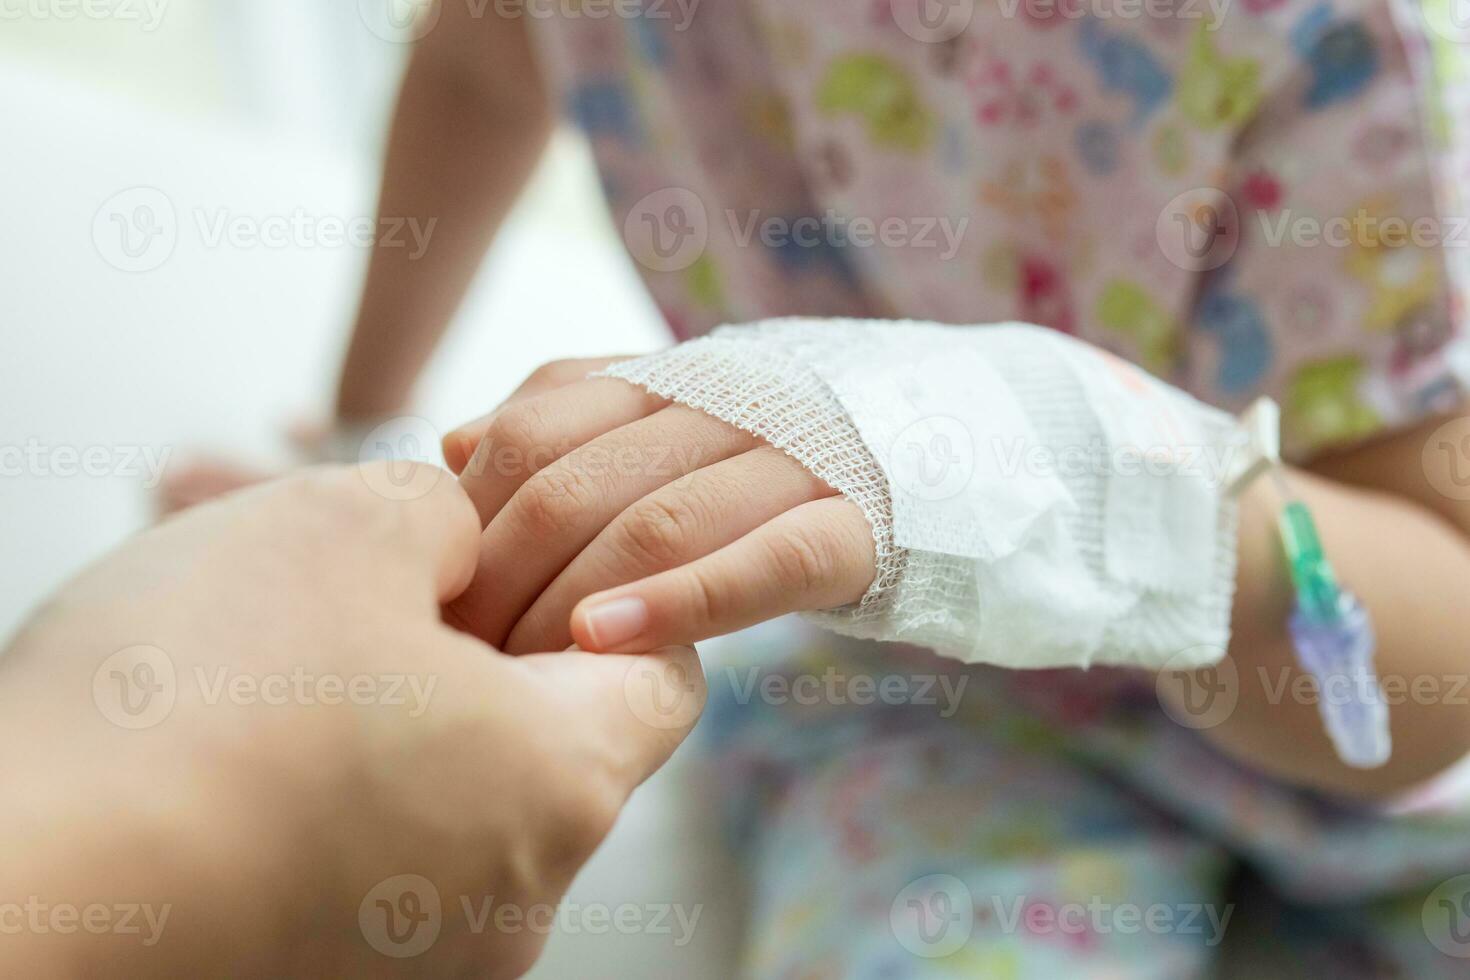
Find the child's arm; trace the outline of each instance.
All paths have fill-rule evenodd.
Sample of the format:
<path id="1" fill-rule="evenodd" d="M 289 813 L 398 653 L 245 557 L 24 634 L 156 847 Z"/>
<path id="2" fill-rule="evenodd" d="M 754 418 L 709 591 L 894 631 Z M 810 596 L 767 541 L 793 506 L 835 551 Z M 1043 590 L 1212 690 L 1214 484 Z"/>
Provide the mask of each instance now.
<path id="1" fill-rule="evenodd" d="M 1430 777 L 1470 752 L 1470 633 L 1465 629 L 1466 583 L 1470 581 L 1470 500 L 1457 500 L 1434 488 L 1449 485 L 1453 460 L 1438 451 L 1424 452 L 1443 419 L 1324 461 L 1291 477 L 1294 489 L 1312 509 L 1336 572 L 1372 612 L 1378 640 L 1377 667 L 1388 700 L 1393 742 L 1392 761 L 1378 770 L 1356 770 L 1341 765 L 1325 735 L 1315 704 L 1293 693 L 1301 674 L 1284 628 L 1292 596 L 1275 524 L 1281 503 L 1267 480 L 1248 493 L 1241 514 L 1239 567 L 1229 655 L 1239 680 L 1239 703 L 1206 733 L 1219 747 L 1266 772 L 1315 787 L 1355 794 L 1386 794 Z"/>
<path id="2" fill-rule="evenodd" d="M 435 221 L 427 253 L 381 246 L 374 249 L 354 330 L 342 369 L 335 407 L 338 422 L 364 421 L 401 411 L 419 374 L 461 300 L 500 223 L 516 199 L 545 146 L 554 118 L 532 51 L 525 18 L 497 16 L 493 5 L 476 14 L 477 5 L 444 3 L 436 26 L 417 45 L 404 78 L 392 126 L 379 208 L 380 216 Z"/>
<path id="3" fill-rule="evenodd" d="M 486 523 L 476 581 L 457 605 L 458 618 L 506 649 L 553 648 L 575 639 L 586 649 L 622 651 L 716 635 L 793 611 L 824 609 L 861 598 L 874 574 L 874 543 L 861 513 L 785 455 L 719 420 L 606 378 L 579 382 L 517 403 L 450 438 L 456 445 L 484 441 L 462 478 Z M 1238 678 L 1234 708 L 1203 717 L 1206 736 L 1250 765 L 1295 783 L 1344 794 L 1381 795 L 1424 781 L 1470 751 L 1470 666 L 1462 610 L 1470 568 L 1470 506 L 1433 491 L 1419 458 L 1432 424 L 1322 465 L 1324 475 L 1293 473 L 1294 488 L 1313 510 L 1337 572 L 1373 613 L 1379 638 L 1377 665 L 1390 695 L 1394 750 L 1390 763 L 1376 770 L 1351 769 L 1337 759 L 1312 700 L 1301 698 L 1300 674 L 1285 630 L 1293 591 L 1285 573 L 1276 521 L 1281 503 L 1264 480 L 1246 494 L 1242 508 L 1230 659 Z M 642 606 L 613 604 L 612 626 L 638 627 L 615 642 L 602 643 L 589 613 L 617 600 L 641 600 Z"/>
<path id="4" fill-rule="evenodd" d="M 350 343 L 342 367 L 331 421 L 338 432 L 311 424 L 292 434 L 292 441 L 315 456 L 357 455 L 359 432 L 403 411 L 416 380 L 453 315 L 499 225 L 520 192 L 545 145 L 554 120 L 532 53 L 525 18 L 498 16 L 492 4 L 476 15 L 477 4 L 445 3 L 435 26 L 416 46 L 404 78 L 392 126 L 379 205 L 380 217 L 412 220 L 429 231 L 426 247 L 404 247 L 399 235 L 374 247 Z M 268 473 L 217 461 L 205 460 L 170 470 L 160 489 L 160 507 L 167 512 L 190 506 L 267 477 Z"/>

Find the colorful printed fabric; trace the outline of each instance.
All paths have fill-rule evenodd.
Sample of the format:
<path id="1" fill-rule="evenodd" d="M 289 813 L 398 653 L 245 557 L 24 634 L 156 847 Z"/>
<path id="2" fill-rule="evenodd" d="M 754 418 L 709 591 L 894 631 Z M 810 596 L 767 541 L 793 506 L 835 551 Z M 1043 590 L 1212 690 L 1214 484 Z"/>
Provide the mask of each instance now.
<path id="1" fill-rule="evenodd" d="M 595 15 L 578 4 L 541 25 L 545 58 L 571 116 L 590 136 L 616 219 L 677 336 L 684 339 L 720 324 L 794 314 L 912 318 L 970 324 L 1022 319 L 1077 334 L 1222 407 L 1238 409 L 1267 392 L 1285 409 L 1287 446 L 1296 457 L 1406 424 L 1457 403 L 1464 391 L 1466 344 L 1460 328 L 1469 228 L 1448 180 L 1437 197 L 1436 176 L 1466 176 L 1460 131 L 1458 46 L 1420 28 L 1417 10 L 1393 10 L 1389 0 L 1149 0 L 957 0 L 733 0 L 693 5 L 631 0 Z M 962 32 L 924 42 L 919 16 L 931 7 L 969 13 Z"/>
<path id="2" fill-rule="evenodd" d="M 1073 978 L 1118 980 L 1321 976 L 1341 980 L 1432 980 L 1470 975 L 1470 807 L 1394 818 L 1295 791 L 1233 764 L 1163 712 L 1150 679 L 1125 671 L 1015 671 L 958 664 L 918 650 L 895 650 L 776 623 L 729 639 L 706 653 L 711 695 L 700 730 L 708 789 L 723 801 L 731 840 L 750 871 L 753 893 L 742 972 L 761 978 Z"/>
<path id="3" fill-rule="evenodd" d="M 1470 84 L 1449 0 L 1426 0 L 1430 31 L 1417 7 L 1395 0 L 1157 0 L 1136 4 L 1098 0 L 719 0 L 701 4 L 582 1 L 538 23 L 545 63 L 573 120 L 589 135 L 618 225 L 678 339 L 724 324 L 788 315 L 918 318 L 965 324 L 1020 320 L 1048 325 L 1120 354 L 1207 401 L 1234 410 L 1267 393 L 1283 405 L 1287 449 L 1297 458 L 1414 422 L 1458 404 L 1466 392 L 1467 225 L 1458 186 L 1470 179 Z M 952 715 L 921 705 L 763 697 L 715 669 L 703 735 L 755 887 L 745 971 L 759 977 L 1199 978 L 1229 962 L 1229 943 L 1213 944 L 1209 911 L 1246 936 L 1246 976 L 1465 977 L 1470 949 L 1470 897 L 1426 892 L 1470 870 L 1470 819 L 1463 810 L 1398 817 L 1341 807 L 1240 769 L 1162 711 L 1150 685 L 1120 673 L 977 669 L 829 638 L 792 649 L 776 628 L 740 639 L 739 669 L 791 680 L 816 675 L 914 678 L 916 669 L 968 685 Z M 1118 918 L 1129 908 L 1180 916 L 1197 907 L 1193 928 L 1123 929 Z M 1056 927 L 1057 914 L 1097 905 L 1080 929 Z M 925 26 L 938 8 L 964 17 Z"/>

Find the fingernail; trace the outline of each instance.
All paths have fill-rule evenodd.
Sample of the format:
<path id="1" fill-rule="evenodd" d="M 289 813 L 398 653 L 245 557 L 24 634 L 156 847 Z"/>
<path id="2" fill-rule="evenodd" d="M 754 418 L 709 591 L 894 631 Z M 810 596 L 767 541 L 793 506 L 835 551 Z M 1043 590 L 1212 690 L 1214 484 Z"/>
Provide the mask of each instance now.
<path id="1" fill-rule="evenodd" d="M 648 619 L 648 609 L 643 599 L 635 597 L 614 598 L 592 606 L 584 613 L 584 624 L 587 632 L 594 645 L 604 649 L 632 640 L 645 629 Z"/>

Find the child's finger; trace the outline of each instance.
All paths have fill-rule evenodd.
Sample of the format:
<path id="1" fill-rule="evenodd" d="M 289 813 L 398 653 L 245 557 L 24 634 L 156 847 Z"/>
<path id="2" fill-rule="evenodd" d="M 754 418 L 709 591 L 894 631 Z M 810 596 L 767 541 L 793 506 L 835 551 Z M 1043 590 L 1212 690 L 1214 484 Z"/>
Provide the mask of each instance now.
<path id="1" fill-rule="evenodd" d="M 582 598 L 674 568 L 714 552 L 796 506 L 837 493 L 788 454 L 767 444 L 705 467 L 647 495 L 622 511 L 541 593 L 511 632 L 503 648 L 510 654 L 563 648 L 572 643 L 569 622 L 572 609 Z"/>
<path id="2" fill-rule="evenodd" d="M 593 439 L 659 411 L 668 402 L 618 378 L 602 378 L 579 382 L 501 408 L 491 417 L 471 458 L 460 473 L 461 482 L 474 503 L 485 526 L 531 476 Z"/>
<path id="3" fill-rule="evenodd" d="M 508 404 L 574 383 L 588 379 L 591 374 L 602 370 L 616 362 L 630 359 L 633 355 L 619 355 L 618 356 L 587 358 L 574 358 L 552 361 L 538 367 L 524 380 L 506 400 Z"/>
<path id="4" fill-rule="evenodd" d="M 628 359 L 628 355 L 612 357 L 569 359 L 549 362 L 538 367 L 495 409 L 456 428 L 442 438 L 442 449 L 448 467 L 457 475 L 461 472 L 475 451 L 495 414 L 505 407 L 571 384 L 587 379 L 589 375 L 619 361 Z"/>
<path id="5" fill-rule="evenodd" d="M 870 525 L 855 504 L 841 498 L 827 498 L 796 507 L 709 556 L 658 575 L 586 598 L 572 611 L 571 632 L 580 648 L 598 652 L 632 652 L 672 642 L 687 642 L 725 634 L 791 612 L 832 608 L 859 600 L 875 575 L 875 547 Z"/>
<path id="6" fill-rule="evenodd" d="M 456 613 L 479 637 L 499 647 L 533 601 L 620 512 L 644 496 L 712 462 L 750 450 L 757 437 L 689 407 L 675 405 L 600 436 L 535 474 L 492 519 L 481 537 L 479 562 L 473 583 L 456 604 Z"/>

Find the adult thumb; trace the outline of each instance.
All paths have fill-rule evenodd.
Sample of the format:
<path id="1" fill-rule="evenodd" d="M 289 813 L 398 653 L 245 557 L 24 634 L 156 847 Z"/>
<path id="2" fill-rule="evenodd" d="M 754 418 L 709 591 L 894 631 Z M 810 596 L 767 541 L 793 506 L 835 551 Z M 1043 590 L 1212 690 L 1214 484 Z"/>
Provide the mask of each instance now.
<path id="1" fill-rule="evenodd" d="M 589 654 L 575 649 L 561 653 L 527 655 L 519 659 L 529 667 L 555 675 L 554 683 L 584 709 L 592 722 L 603 728 L 608 745 L 614 747 L 628 779 L 630 791 L 660 768 L 689 734 L 702 713 L 707 697 L 706 679 L 694 647 L 670 646 L 639 655 Z"/>

